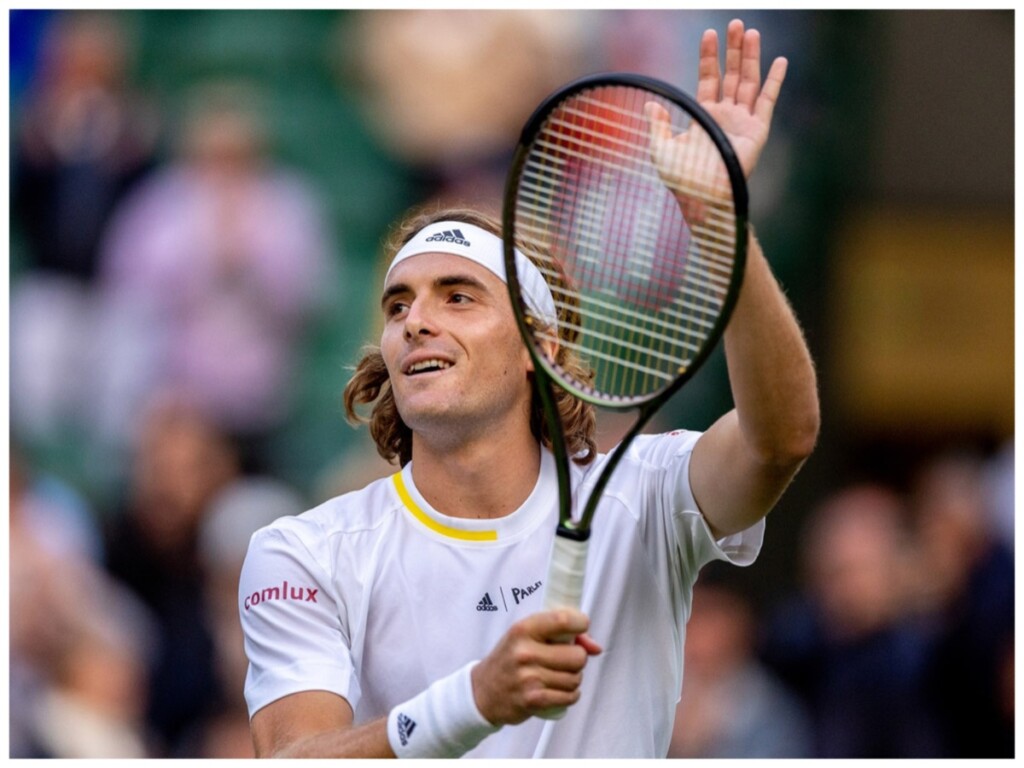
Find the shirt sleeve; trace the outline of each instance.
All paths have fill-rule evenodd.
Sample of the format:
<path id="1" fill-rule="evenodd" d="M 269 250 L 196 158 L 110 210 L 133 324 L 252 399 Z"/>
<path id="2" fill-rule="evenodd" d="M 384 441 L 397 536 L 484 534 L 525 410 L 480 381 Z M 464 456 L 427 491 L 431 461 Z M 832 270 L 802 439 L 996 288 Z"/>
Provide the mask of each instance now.
<path id="1" fill-rule="evenodd" d="M 673 506 L 677 537 L 690 542 L 697 569 L 714 560 L 723 560 L 737 566 L 748 566 L 756 560 L 763 544 L 765 521 L 763 517 L 745 530 L 718 539 L 714 538 L 707 521 L 697 504 L 689 482 L 689 467 L 692 450 L 692 443 L 681 460 L 680 474 L 674 485 L 676 502 Z"/>
<path id="2" fill-rule="evenodd" d="M 329 573 L 317 560 L 298 532 L 276 526 L 262 529 L 253 534 L 240 577 L 239 608 L 249 666 L 245 684 L 245 694 L 250 716 L 274 701 L 290 694 L 313 690 L 333 692 L 346 699 L 354 711 L 358 703 L 360 692 L 350 649 L 350 638 L 340 597 L 335 594 Z"/>
<path id="3" fill-rule="evenodd" d="M 754 562 L 762 547 L 765 527 L 763 519 L 743 531 L 716 540 L 693 495 L 689 480 L 689 467 L 693 448 L 702 432 L 680 430 L 662 435 L 638 437 L 633 450 L 651 484 L 652 499 L 657 510 L 651 524 L 659 527 L 664 524 L 668 536 L 676 542 L 677 568 L 683 571 L 688 582 L 695 580 L 699 569 L 713 560 L 723 560 L 738 566 L 747 566 Z"/>

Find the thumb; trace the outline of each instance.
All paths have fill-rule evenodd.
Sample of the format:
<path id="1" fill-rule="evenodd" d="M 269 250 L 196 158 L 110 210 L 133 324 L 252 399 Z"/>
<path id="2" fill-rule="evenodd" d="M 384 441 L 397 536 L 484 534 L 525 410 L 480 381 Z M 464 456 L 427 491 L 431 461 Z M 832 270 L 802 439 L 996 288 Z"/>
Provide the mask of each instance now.
<path id="1" fill-rule="evenodd" d="M 644 111 L 650 124 L 650 140 L 652 144 L 667 141 L 671 139 L 670 119 L 669 112 L 659 103 L 652 101 L 647 101 L 644 106 Z"/>

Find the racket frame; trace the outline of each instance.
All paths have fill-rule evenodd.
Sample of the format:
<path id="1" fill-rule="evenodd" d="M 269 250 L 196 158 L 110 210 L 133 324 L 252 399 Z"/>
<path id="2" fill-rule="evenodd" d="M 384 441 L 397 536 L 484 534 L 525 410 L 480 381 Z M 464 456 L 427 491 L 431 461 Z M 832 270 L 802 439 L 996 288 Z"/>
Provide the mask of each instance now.
<path id="1" fill-rule="evenodd" d="M 606 485 L 629 445 L 658 409 L 692 377 L 717 345 L 737 301 L 746 263 L 748 228 L 748 191 L 741 165 L 729 140 L 711 116 L 688 94 L 660 80 L 639 74 L 614 72 L 589 75 L 570 82 L 547 97 L 527 120 L 518 142 L 506 182 L 502 213 L 504 255 L 508 287 L 517 324 L 535 366 L 535 380 L 550 435 L 560 491 L 557 535 L 582 542 L 589 538 L 591 520 Z M 708 134 L 722 156 L 732 188 L 736 227 L 735 259 L 730 283 L 720 312 L 703 345 L 688 367 L 663 388 L 646 396 L 630 399 L 601 397 L 582 389 L 563 377 L 538 347 L 532 327 L 534 321 L 522 297 L 514 255 L 515 242 L 517 193 L 522 172 L 531 151 L 531 144 L 552 112 L 567 99 L 585 90 L 611 86 L 624 86 L 645 90 L 680 106 Z M 637 420 L 612 450 L 578 520 L 573 520 L 569 460 L 563 424 L 558 413 L 552 384 L 557 384 L 585 402 L 616 411 L 639 408 Z"/>

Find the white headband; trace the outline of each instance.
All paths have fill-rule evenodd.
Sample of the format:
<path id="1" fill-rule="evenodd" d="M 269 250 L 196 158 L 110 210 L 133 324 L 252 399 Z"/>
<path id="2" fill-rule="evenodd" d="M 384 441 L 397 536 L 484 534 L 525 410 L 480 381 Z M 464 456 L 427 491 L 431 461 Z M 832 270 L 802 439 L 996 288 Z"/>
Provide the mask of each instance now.
<path id="1" fill-rule="evenodd" d="M 442 221 L 424 227 L 400 249 L 394 258 L 385 277 L 385 284 L 395 266 L 409 258 L 421 254 L 438 252 L 461 256 L 481 265 L 507 284 L 504 256 L 503 241 L 495 235 L 475 225 L 456 221 Z M 520 250 L 514 249 L 517 275 L 527 308 L 539 319 L 553 326 L 557 325 L 557 314 L 553 297 L 547 283 L 537 268 Z"/>

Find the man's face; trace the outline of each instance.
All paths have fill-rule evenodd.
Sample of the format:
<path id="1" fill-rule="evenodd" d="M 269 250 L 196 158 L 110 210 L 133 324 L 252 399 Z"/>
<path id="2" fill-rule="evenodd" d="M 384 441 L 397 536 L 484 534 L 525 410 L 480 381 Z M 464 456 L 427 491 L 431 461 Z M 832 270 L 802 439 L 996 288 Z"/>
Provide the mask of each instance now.
<path id="1" fill-rule="evenodd" d="M 518 331 L 505 284 L 488 270 L 467 258 L 445 253 L 427 253 L 408 258 L 392 270 L 381 298 L 385 324 L 380 344 L 399 412 L 407 426 L 420 435 L 430 434 L 454 441 L 468 439 L 481 429 L 497 435 L 509 419 L 529 419 L 531 390 L 527 374 L 533 366 Z"/>

